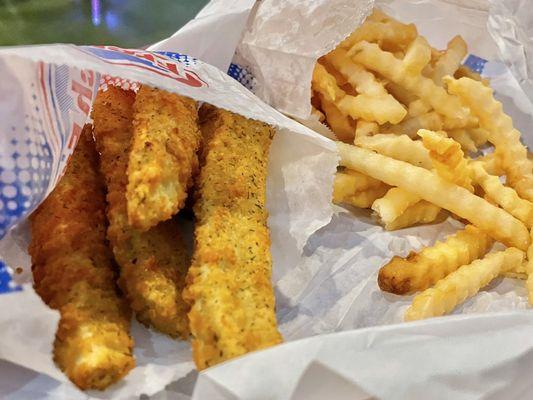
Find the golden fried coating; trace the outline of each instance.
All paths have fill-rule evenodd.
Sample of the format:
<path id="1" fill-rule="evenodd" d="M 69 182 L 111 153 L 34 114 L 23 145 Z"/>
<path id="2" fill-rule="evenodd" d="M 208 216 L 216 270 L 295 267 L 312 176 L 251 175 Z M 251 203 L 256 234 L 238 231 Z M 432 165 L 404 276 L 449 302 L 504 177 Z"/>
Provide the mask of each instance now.
<path id="1" fill-rule="evenodd" d="M 201 136 L 197 121 L 198 118 L 196 104 L 194 100 L 161 90 L 143 86 L 137 94 L 134 105 L 133 136 L 128 168 L 128 182 L 126 194 L 129 223 L 134 227 L 144 231 L 170 218 L 183 207 L 187 196 L 187 189 L 191 186 L 193 174 L 198 168 L 197 151 L 200 144 Z"/>
<path id="2" fill-rule="evenodd" d="M 201 128 L 205 139 L 201 161 L 201 167 L 197 188 L 198 198 L 194 207 L 197 223 L 195 233 L 196 246 L 191 267 L 188 274 L 184 297 L 191 305 L 189 317 L 192 336 L 193 356 L 198 369 L 203 369 L 239 355 L 279 343 L 282 339 L 277 329 L 274 294 L 271 282 L 271 261 L 269 230 L 267 226 L 267 212 L 265 207 L 267 166 L 269 149 L 274 132 L 270 126 L 209 106 L 203 106 L 200 112 Z"/>
<path id="3" fill-rule="evenodd" d="M 93 115 L 97 147 L 100 153 L 101 167 L 108 189 L 107 199 L 108 203 L 107 215 L 110 223 L 107 234 L 116 260 L 120 267 L 120 276 L 119 283 L 139 321 L 172 336 L 188 337 L 189 331 L 186 313 L 188 308 L 181 295 L 189 259 L 175 220 L 166 221 L 145 232 L 134 229 L 128 224 L 126 194 L 128 158 L 131 146 L 134 93 L 111 87 L 105 92 L 99 92 L 93 106 Z"/>
<path id="4" fill-rule="evenodd" d="M 396 294 L 409 294 L 426 289 L 463 265 L 467 264 L 483 256 L 493 244 L 493 240 L 485 233 L 473 225 L 467 225 L 464 229 L 447 238 L 445 242 L 437 242 L 434 246 L 425 248 L 417 253 L 412 252 L 405 258 L 395 256 L 384 266 L 379 270 L 378 283 L 381 290 Z"/>
<path id="5" fill-rule="evenodd" d="M 62 178 L 49 196 L 31 216 L 32 241 L 29 248 L 36 291 L 50 307 L 58 309 L 61 315 L 54 345 L 54 360 L 74 384 L 83 389 L 104 389 L 124 376 L 136 365 L 132 352 L 133 341 L 129 335 L 130 312 L 124 300 L 119 297 L 116 291 L 112 257 L 105 240 L 105 193 L 98 170 L 98 162 L 90 126 L 86 126 Z"/>

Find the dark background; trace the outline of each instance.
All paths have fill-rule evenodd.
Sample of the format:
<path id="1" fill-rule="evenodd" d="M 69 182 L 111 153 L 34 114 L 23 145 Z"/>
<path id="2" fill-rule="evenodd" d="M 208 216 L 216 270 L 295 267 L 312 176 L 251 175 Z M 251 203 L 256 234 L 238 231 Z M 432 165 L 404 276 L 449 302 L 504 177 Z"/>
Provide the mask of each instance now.
<path id="1" fill-rule="evenodd" d="M 124 47 L 141 47 L 151 44 L 171 35 L 189 20 L 206 4 L 209 0 L 0 0 L 0 45 L 16 45 L 49 43 L 106 44 Z"/>

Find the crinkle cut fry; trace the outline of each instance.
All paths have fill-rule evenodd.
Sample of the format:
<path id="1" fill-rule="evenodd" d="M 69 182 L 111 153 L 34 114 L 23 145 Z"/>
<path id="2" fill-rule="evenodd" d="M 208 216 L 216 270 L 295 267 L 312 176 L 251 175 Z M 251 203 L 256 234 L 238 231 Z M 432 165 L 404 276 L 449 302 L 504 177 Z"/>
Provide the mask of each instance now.
<path id="1" fill-rule="evenodd" d="M 201 128 L 204 136 L 201 166 L 196 192 L 198 197 L 194 207 L 197 222 L 195 230 L 195 248 L 192 265 L 189 271 L 184 296 L 191 305 L 189 317 L 192 336 L 193 357 L 197 366 L 200 370 L 245 353 L 279 343 L 282 339 L 277 329 L 274 294 L 271 282 L 271 260 L 269 230 L 266 224 L 267 212 L 265 207 L 267 166 L 269 149 L 274 132 L 269 126 L 205 104 L 200 111 Z"/>
<path id="2" fill-rule="evenodd" d="M 464 230 L 459 231 L 442 242 L 438 242 L 433 246 L 425 248 L 418 252 L 412 252 L 405 258 L 395 256 L 379 270 L 378 283 L 381 290 L 396 294 L 409 294 L 426 289 L 434 284 L 461 266 L 481 257 L 489 250 L 493 243 L 491 238 L 473 225 L 467 225 Z"/>
<path id="3" fill-rule="evenodd" d="M 467 108 L 462 105 L 459 99 L 455 96 L 449 95 L 442 87 L 438 86 L 430 79 L 418 74 L 410 74 L 405 71 L 405 67 L 402 61 L 398 59 L 391 53 L 381 50 L 376 44 L 363 41 L 354 45 L 348 52 L 349 56 L 355 61 L 400 85 L 417 96 L 424 101 L 428 103 L 438 112 L 452 119 L 466 122 L 470 117 Z"/>
<path id="4" fill-rule="evenodd" d="M 187 189 L 191 186 L 193 176 L 198 166 L 197 153 L 201 138 L 197 120 L 196 102 L 194 100 L 158 89 L 142 86 L 137 94 L 134 105 L 133 138 L 128 167 L 128 182 L 126 194 L 129 224 L 138 229 L 146 230 L 170 218 L 183 207 L 187 196 Z"/>
<path id="5" fill-rule="evenodd" d="M 117 295 L 111 251 L 107 247 L 105 236 L 105 195 L 98 169 L 98 160 L 94 145 L 91 125 L 86 125 L 76 148 L 67 165 L 65 173 L 55 188 L 30 218 L 32 235 L 29 251 L 31 256 L 35 290 L 48 305 L 60 311 L 60 319 L 54 345 L 54 360 L 71 381 L 83 390 L 90 389 L 103 389 L 125 376 L 136 364 L 132 353 L 133 341 L 129 333 L 130 323 L 130 311 L 125 301 Z"/>
<path id="6" fill-rule="evenodd" d="M 392 186 L 396 186 L 417 195 L 421 198 L 452 212 L 457 215 L 468 220 L 475 225 L 506 245 L 526 250 L 530 243 L 529 232 L 523 223 L 506 212 L 463 188 L 447 181 L 430 171 L 374 153 L 369 150 L 337 142 L 341 165 L 365 174 L 382 181 Z"/>
<path id="7" fill-rule="evenodd" d="M 528 301 L 530 305 L 533 305 L 533 244 L 531 244 L 527 250 L 527 261 L 525 265 L 525 268 L 527 276 L 526 283 L 526 287 L 528 294 Z M 531 237 L 533 241 L 533 227 L 530 233 Z"/>
<path id="8" fill-rule="evenodd" d="M 98 93 L 93 108 L 93 115 L 97 148 L 100 153 L 101 167 L 108 189 L 107 198 L 108 202 L 107 215 L 110 223 L 107 234 L 116 260 L 120 267 L 120 276 L 119 283 L 139 321 L 171 336 L 187 338 L 189 334 L 187 315 L 188 307 L 182 298 L 181 294 L 189 261 L 186 248 L 174 219 L 163 222 L 145 232 L 134 229 L 128 223 L 126 194 L 127 178 L 127 168 L 132 136 L 133 105 L 136 94 L 111 86 L 107 91 Z"/>
<path id="9" fill-rule="evenodd" d="M 415 297 L 412 304 L 407 310 L 405 314 L 405 320 L 409 321 L 422 319 L 439 316 L 450 313 L 456 306 L 468 298 L 473 296 L 481 289 L 506 270 L 514 268 L 521 264 L 524 258 L 524 252 L 515 248 L 508 248 L 506 250 L 489 254 L 484 258 L 480 260 L 475 260 L 471 264 L 463 266 L 438 282 L 434 287 L 426 290 Z"/>
<path id="10" fill-rule="evenodd" d="M 444 80 L 448 87 L 448 91 L 459 96 L 470 108 L 478 118 L 481 127 L 488 131 L 488 140 L 495 145 L 496 149 L 503 157 L 503 166 L 507 173 L 508 182 L 518 193 L 523 198 L 533 202 L 533 163 L 527 158 L 527 150 L 520 141 L 520 132 L 513 127 L 512 119 L 504 113 L 502 104 L 493 98 L 493 90 L 482 83 L 469 78 L 461 78 L 457 80 L 447 76 Z"/>
<path id="11" fill-rule="evenodd" d="M 409 207 L 400 215 L 395 219 L 385 224 L 385 229 L 390 231 L 404 228 L 412 226 L 416 224 L 427 224 L 436 221 L 439 217 L 439 215 L 444 215 L 441 208 L 431 203 L 421 200 Z"/>

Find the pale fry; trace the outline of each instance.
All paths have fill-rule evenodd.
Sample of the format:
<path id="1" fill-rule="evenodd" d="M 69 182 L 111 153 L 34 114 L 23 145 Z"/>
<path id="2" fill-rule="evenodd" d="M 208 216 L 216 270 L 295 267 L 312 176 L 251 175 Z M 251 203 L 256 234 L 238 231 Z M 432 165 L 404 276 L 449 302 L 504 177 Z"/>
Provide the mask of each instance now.
<path id="1" fill-rule="evenodd" d="M 126 194 L 127 178 L 127 167 L 132 137 L 133 104 L 135 99 L 135 93 L 112 86 L 105 92 L 99 92 L 93 105 L 94 130 L 97 148 L 100 153 L 100 164 L 107 186 L 107 196 L 108 204 L 107 213 L 109 224 L 107 235 L 116 260 L 121 269 L 119 283 L 139 321 L 173 337 L 180 336 L 187 339 L 189 333 L 187 314 L 188 307 L 181 295 L 186 271 L 189 265 L 189 257 L 175 220 L 165 221 L 144 232 L 132 228 L 128 223 Z"/>
<path id="2" fill-rule="evenodd" d="M 71 381 L 81 389 L 103 389 L 125 376 L 136 364 L 132 353 L 133 341 L 129 333 L 131 313 L 125 301 L 117 295 L 112 255 L 106 244 L 105 231 L 105 192 L 98 169 L 98 156 L 94 147 L 91 125 L 86 125 L 80 137 L 77 146 L 67 165 L 65 173 L 54 189 L 30 217 L 32 238 L 29 250 L 31 256 L 35 290 L 48 305 L 60 311 L 60 317 L 53 350 L 55 362 Z"/>
<path id="3" fill-rule="evenodd" d="M 390 189 L 384 196 L 376 200 L 372 205 L 372 210 L 376 212 L 380 219 L 385 225 L 393 223 L 393 221 L 397 220 L 406 210 L 420 201 L 418 196 L 399 188 L 395 187 Z"/>
<path id="4" fill-rule="evenodd" d="M 410 43 L 405 54 L 403 58 L 403 64 L 404 72 L 408 74 L 417 75 L 421 74 L 421 73 L 424 68 L 429 62 L 431 58 L 431 48 L 425 38 L 419 36 Z"/>
<path id="5" fill-rule="evenodd" d="M 192 264 L 187 277 L 187 285 L 183 295 L 191 305 L 189 318 L 192 335 L 193 358 L 199 370 L 248 352 L 274 345 L 282 341 L 276 322 L 274 293 L 271 281 L 272 260 L 270 250 L 270 234 L 267 225 L 267 212 L 265 204 L 268 155 L 274 132 L 272 127 L 205 104 L 200 111 L 201 128 L 204 136 L 200 173 L 197 184 L 197 199 L 194 210 L 197 221 L 195 229 L 195 247 Z"/>
<path id="6" fill-rule="evenodd" d="M 396 186 L 417 195 L 421 198 L 449 211 L 469 221 L 485 231 L 498 240 L 505 244 L 525 250 L 530 245 L 529 233 L 524 224 L 503 210 L 496 207 L 465 189 L 447 181 L 435 174 L 425 169 L 375 153 L 369 150 L 338 142 L 337 145 L 341 160 L 341 165 L 360 172 L 382 181 L 392 186 Z"/>
<path id="7" fill-rule="evenodd" d="M 134 227 L 141 230 L 147 230 L 162 221 L 168 220 L 184 206 L 188 189 L 192 183 L 194 173 L 198 166 L 197 153 L 200 143 L 200 133 L 197 122 L 196 101 L 172 93 L 142 85 L 137 94 L 134 106 L 133 136 L 128 166 L 128 182 L 126 194 L 127 201 L 128 221 Z"/>
<path id="8" fill-rule="evenodd" d="M 520 198 L 514 189 L 504 186 L 498 177 L 488 174 L 485 170 L 482 163 L 478 161 L 475 161 L 470 164 L 472 175 L 476 183 L 480 185 L 488 196 L 504 209 L 524 223 L 530 229 L 533 225 L 533 203 L 527 200 Z"/>
<path id="9" fill-rule="evenodd" d="M 452 40 L 448 42 L 447 49 L 437 61 L 434 66 L 431 78 L 437 86 L 443 86 L 443 77 L 447 75 L 452 75 L 456 72 L 467 53 L 467 45 L 461 36 L 457 35 Z"/>
<path id="10" fill-rule="evenodd" d="M 413 101 L 408 104 L 408 118 L 417 117 L 421 115 L 426 114 L 431 111 L 431 107 L 426 103 L 419 99 Z"/>
<path id="11" fill-rule="evenodd" d="M 337 172 L 334 179 L 333 200 L 334 204 L 349 204 L 361 208 L 369 208 L 374 201 L 385 194 L 389 187 L 383 183 L 358 172 L 347 169 L 342 172 Z"/>
<path id="12" fill-rule="evenodd" d="M 392 51 L 396 51 L 406 47 L 410 43 L 417 37 L 417 30 L 414 24 L 404 24 L 385 14 L 378 12 L 375 8 L 373 14 L 367 18 L 367 20 L 346 39 L 339 46 L 347 49 L 351 48 L 354 44 L 362 40 L 378 43 L 381 46 Z M 380 17 L 376 17 L 379 13 Z"/>
<path id="13" fill-rule="evenodd" d="M 367 68 L 375 71 L 394 82 L 399 84 L 429 104 L 438 112 L 449 118 L 462 121 L 468 119 L 469 115 L 468 109 L 463 106 L 458 98 L 447 93 L 442 87 L 436 86 L 432 80 L 421 75 L 417 74 L 416 75 L 410 74 L 405 69 L 403 62 L 390 53 L 382 50 L 375 44 L 363 41 L 356 44 L 348 51 L 353 60 L 361 64 Z"/>
<path id="14" fill-rule="evenodd" d="M 471 180 L 471 174 L 467 162 L 462 151 L 459 143 L 450 138 L 448 138 L 444 132 L 436 132 L 422 129 L 418 131 L 418 135 L 422 138 L 423 144 L 429 151 L 430 158 L 436 171 L 440 176 L 449 181 L 465 188 L 472 192 L 474 191 Z"/>
<path id="15" fill-rule="evenodd" d="M 520 132 L 513 127 L 512 119 L 504 113 L 501 103 L 494 99 L 492 89 L 485 86 L 480 82 L 467 78 L 455 79 L 447 77 L 445 81 L 450 92 L 458 95 L 470 107 L 472 111 L 479 119 L 480 126 L 489 132 L 489 141 L 495 145 L 496 149 L 500 150 L 503 157 L 503 167 L 507 172 L 508 182 L 518 193 L 522 197 L 533 202 L 533 178 L 532 163 L 527 157 L 527 150 L 520 141 Z"/>
<path id="16" fill-rule="evenodd" d="M 435 284 L 435 287 L 426 290 L 415 297 L 412 304 L 407 310 L 405 314 L 405 320 L 410 321 L 417 320 L 439 316 L 450 313 L 456 306 L 475 294 L 482 288 L 488 284 L 505 270 L 513 268 L 521 264 L 524 258 L 524 252 L 515 248 L 508 248 L 506 250 L 489 254 L 483 260 L 475 260 L 471 264 L 463 266 Z"/>
<path id="17" fill-rule="evenodd" d="M 420 141 L 415 141 L 406 136 L 400 136 L 385 134 L 379 134 L 374 136 L 355 138 L 355 144 L 357 145 L 377 152 L 383 155 L 399 160 L 404 161 L 417 166 L 428 169 L 432 169 L 432 162 L 428 151 Z"/>
<path id="18" fill-rule="evenodd" d="M 432 111 L 425 114 L 422 114 L 411 118 L 407 118 L 398 124 L 396 125 L 385 125 L 382 130 L 399 135 L 405 135 L 411 138 L 416 138 L 418 130 L 423 129 L 438 131 L 443 129 L 443 124 L 442 117 L 434 111 Z"/>
<path id="19" fill-rule="evenodd" d="M 379 270 L 378 283 L 381 290 L 397 294 L 409 294 L 427 289 L 461 266 L 469 263 L 481 257 L 488 252 L 493 243 L 492 239 L 479 229 L 472 225 L 467 225 L 464 230 L 458 231 L 454 235 L 448 236 L 444 242 L 437 242 L 433 246 L 424 248 L 418 252 L 411 252 L 406 258 L 394 257 Z"/>
<path id="20" fill-rule="evenodd" d="M 356 124 L 355 137 L 356 140 L 359 137 L 363 137 L 377 135 L 379 132 L 379 126 L 378 124 L 374 122 L 370 122 L 363 120 L 358 120 Z"/>
<path id="21" fill-rule="evenodd" d="M 355 134 L 355 122 L 349 117 L 341 113 L 334 103 L 326 100 L 320 94 L 321 107 L 326 117 L 327 123 L 338 139 L 344 141 L 348 142 L 352 142 L 354 138 Z"/>
<path id="22" fill-rule="evenodd" d="M 434 204 L 422 200 L 408 208 L 396 219 L 384 225 L 386 230 L 391 231 L 406 228 L 418 224 L 427 224 L 436 221 L 442 213 L 441 214 L 442 209 Z"/>
<path id="23" fill-rule="evenodd" d="M 373 187 L 347 195 L 342 198 L 336 197 L 334 196 L 333 200 L 335 204 L 348 204 L 360 208 L 370 208 L 373 203 L 382 196 L 389 190 L 390 186 L 382 183 L 379 187 Z"/>
<path id="24" fill-rule="evenodd" d="M 467 132 L 466 129 L 461 128 L 459 129 L 454 129 L 446 131 L 449 137 L 459 143 L 463 151 L 471 152 L 475 152 L 478 150 L 476 145 L 474 141 Z"/>

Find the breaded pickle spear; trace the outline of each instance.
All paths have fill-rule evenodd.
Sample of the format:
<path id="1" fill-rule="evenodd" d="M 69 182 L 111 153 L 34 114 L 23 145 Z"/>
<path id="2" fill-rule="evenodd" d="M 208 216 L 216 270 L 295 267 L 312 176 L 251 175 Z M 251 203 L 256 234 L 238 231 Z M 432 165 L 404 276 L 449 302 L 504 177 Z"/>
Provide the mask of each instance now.
<path id="1" fill-rule="evenodd" d="M 195 249 L 192 266 L 189 270 L 184 297 L 191 305 L 189 317 L 192 336 L 193 357 L 199 370 L 242 354 L 276 344 L 282 340 L 276 324 L 274 291 L 271 282 L 271 266 L 270 241 L 265 203 L 268 154 L 274 130 L 267 125 L 204 104 L 200 111 L 201 130 L 204 136 L 200 173 L 196 188 L 198 197 L 194 209 L 197 222 L 195 232 Z"/>
<path id="2" fill-rule="evenodd" d="M 92 137 L 92 129 L 89 124 L 84 129 L 77 146 L 68 164 L 64 175 L 50 195 L 31 216 L 32 241 L 29 250 L 32 257 L 32 267 L 36 291 L 49 306 L 59 310 L 61 315 L 54 345 L 54 360 L 74 384 L 83 389 L 104 389 L 124 376 L 136 365 L 132 352 L 133 342 L 129 334 L 130 322 L 130 311 L 125 301 L 117 295 L 111 253 L 105 240 L 105 191 L 98 169 L 98 158 Z"/>
<path id="3" fill-rule="evenodd" d="M 133 229 L 128 222 L 126 197 L 127 169 L 132 137 L 133 104 L 135 100 L 135 93 L 111 86 L 107 91 L 98 93 L 93 108 L 93 116 L 97 148 L 100 153 L 102 170 L 108 189 L 107 199 L 108 203 L 107 215 L 109 220 L 108 237 L 116 260 L 120 267 L 120 276 L 119 283 L 139 321 L 172 336 L 188 337 L 189 332 L 187 314 L 188 307 L 181 296 L 185 276 L 189 261 L 186 249 L 175 221 L 171 220 L 164 222 L 145 232 Z"/>
<path id="4" fill-rule="evenodd" d="M 187 189 L 192 185 L 192 177 L 198 166 L 197 153 L 201 137 L 197 119 L 198 115 L 195 100 L 143 85 L 137 94 L 134 106 L 133 133 L 132 147 L 129 155 L 127 197 L 128 218 L 131 225 L 140 230 L 146 230 L 170 218 L 183 207 L 187 196 Z"/>

